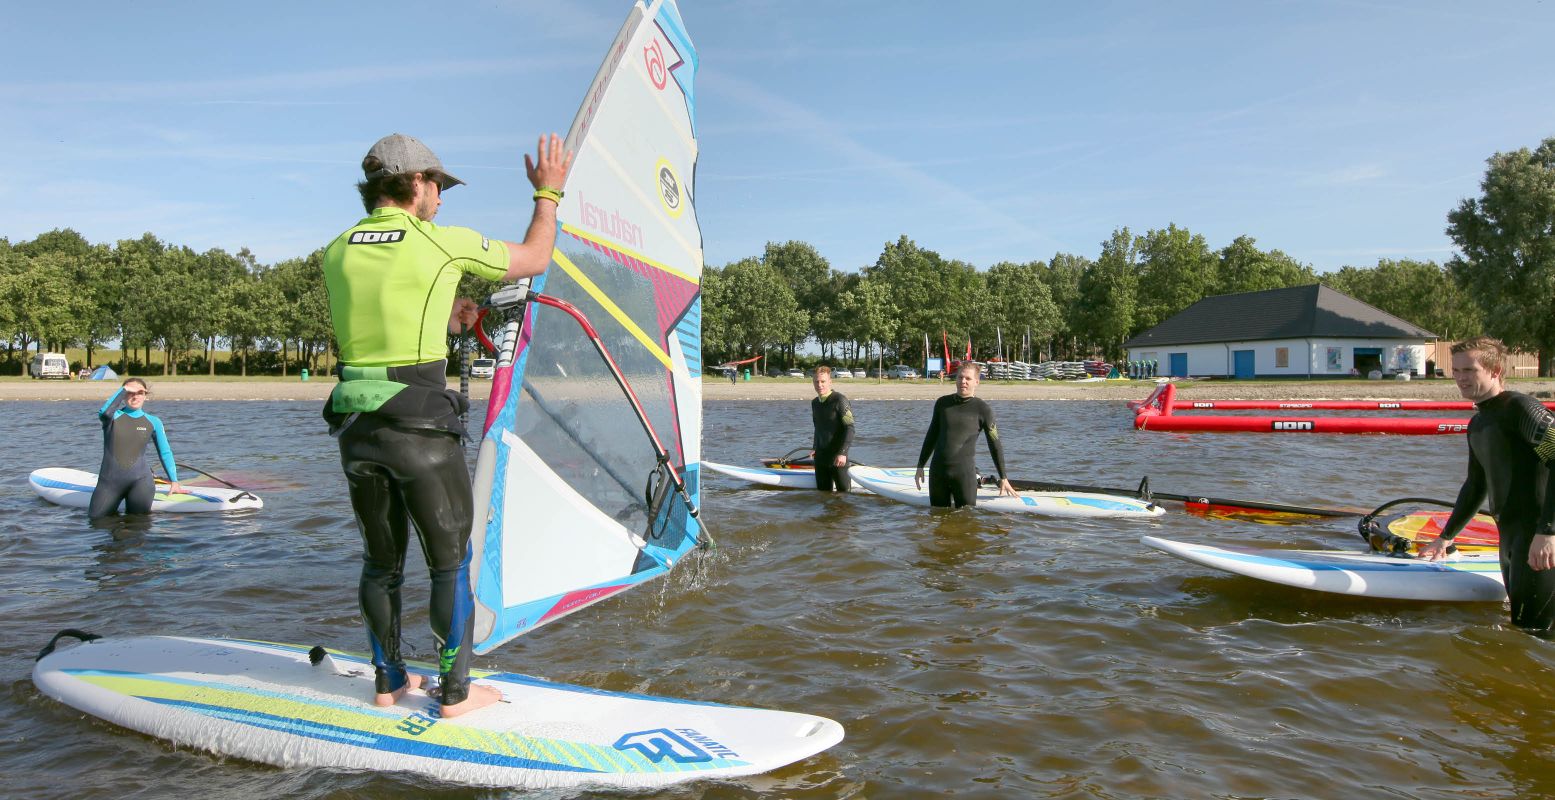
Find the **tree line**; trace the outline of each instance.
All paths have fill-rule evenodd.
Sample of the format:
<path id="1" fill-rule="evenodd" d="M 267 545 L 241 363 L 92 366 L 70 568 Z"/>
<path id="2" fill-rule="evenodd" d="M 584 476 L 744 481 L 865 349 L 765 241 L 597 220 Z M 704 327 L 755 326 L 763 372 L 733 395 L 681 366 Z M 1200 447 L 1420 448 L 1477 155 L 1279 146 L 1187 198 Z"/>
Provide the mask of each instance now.
<path id="1" fill-rule="evenodd" d="M 915 364 L 941 349 L 942 331 L 958 355 L 969 338 L 976 356 L 1032 360 L 1121 359 L 1123 342 L 1208 296 L 1279 288 L 1320 282 L 1452 340 L 1485 332 L 1540 355 L 1540 374 L 1548 377 L 1555 350 L 1555 301 L 1555 137 L 1535 148 L 1497 154 L 1489 159 L 1479 198 L 1465 199 L 1447 215 L 1447 231 L 1460 253 L 1447 262 L 1385 259 L 1370 267 L 1347 266 L 1323 275 L 1279 250 L 1261 250 L 1249 235 L 1213 249 L 1204 236 L 1173 224 L 1139 234 L 1118 227 L 1095 254 L 1058 253 L 1045 260 L 1002 262 L 983 269 L 922 247 L 906 236 L 885 244 L 875 262 L 854 272 L 835 269 L 810 243 L 769 243 L 762 254 L 703 270 L 704 363 L 717 364 L 771 352 L 773 360 L 792 366 L 805 342 L 814 341 L 828 363 L 857 365 L 881 358 Z M 84 347 L 88 356 L 117 340 L 129 361 L 170 374 L 197 369 L 216 375 L 218 346 L 232 353 L 231 371 L 244 374 L 313 367 L 334 345 L 322 275 L 322 250 L 272 265 L 261 264 L 247 249 L 197 251 L 163 242 L 153 235 L 95 246 L 71 229 L 59 229 L 15 245 L 0 237 L 0 337 L 5 359 L 24 372 L 28 348 Z M 162 353 L 162 364 L 151 364 L 153 347 Z"/>
<path id="2" fill-rule="evenodd" d="M 1447 262 L 1383 259 L 1371 267 L 1347 266 L 1323 275 L 1281 251 L 1261 249 L 1246 235 L 1216 250 L 1201 235 L 1173 224 L 1139 234 L 1118 227 L 1095 254 L 1058 253 L 1046 260 L 998 263 L 985 270 L 919 246 L 906 236 L 885 244 L 875 262 L 851 273 L 833 268 L 813 246 L 801 241 L 768 244 L 762 254 L 703 271 L 704 359 L 709 365 L 763 354 L 791 366 L 801 345 L 813 340 L 828 363 L 856 364 L 873 360 L 872 353 L 909 364 L 942 351 L 945 331 L 955 358 L 970 338 L 975 357 L 1037 360 L 1122 359 L 1123 343 L 1205 297 L 1322 283 L 1453 341 L 1486 332 L 1516 348 L 1540 354 L 1540 376 L 1550 376 L 1555 347 L 1555 197 L 1555 137 L 1536 148 L 1496 154 L 1489 160 L 1480 198 L 1466 199 L 1448 214 L 1446 231 L 1460 253 Z"/>

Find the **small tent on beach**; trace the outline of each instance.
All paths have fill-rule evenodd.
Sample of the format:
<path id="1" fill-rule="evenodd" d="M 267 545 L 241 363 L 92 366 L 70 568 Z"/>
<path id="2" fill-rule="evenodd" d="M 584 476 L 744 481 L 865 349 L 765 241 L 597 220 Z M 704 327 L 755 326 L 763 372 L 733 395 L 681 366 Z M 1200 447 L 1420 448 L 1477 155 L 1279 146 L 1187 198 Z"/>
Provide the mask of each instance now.
<path id="1" fill-rule="evenodd" d="M 117 373 L 104 363 L 93 370 L 90 376 L 90 380 L 116 380 L 118 377 Z"/>

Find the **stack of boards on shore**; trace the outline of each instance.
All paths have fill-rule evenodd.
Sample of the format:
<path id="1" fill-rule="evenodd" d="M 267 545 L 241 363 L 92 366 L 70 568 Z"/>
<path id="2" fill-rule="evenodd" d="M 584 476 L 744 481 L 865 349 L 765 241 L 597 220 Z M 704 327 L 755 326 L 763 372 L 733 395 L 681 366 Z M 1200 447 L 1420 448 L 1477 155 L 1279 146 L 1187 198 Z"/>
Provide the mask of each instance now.
<path id="1" fill-rule="evenodd" d="M 213 487 L 186 487 L 188 493 L 170 494 L 165 491 L 166 485 L 159 483 L 151 506 L 154 512 L 215 512 L 260 509 L 264 505 L 260 498 L 245 490 Z M 97 474 L 69 468 L 52 467 L 36 470 L 29 475 L 29 485 L 41 498 L 58 505 L 75 508 L 88 508 L 97 482 Z"/>
<path id="2" fill-rule="evenodd" d="M 36 662 L 32 681 L 49 697 L 120 726 L 185 746 L 285 768 L 313 767 L 410 772 L 459 783 L 532 789 L 586 786 L 649 788 L 691 780 L 756 774 L 808 757 L 841 741 L 844 731 L 837 722 L 817 716 L 603 691 L 514 674 L 472 670 L 471 677 L 502 692 L 504 701 L 452 719 L 440 719 L 437 702 L 416 689 L 392 707 L 375 706 L 373 668 L 367 657 L 295 645 L 243 640 L 154 636 L 97 639 L 59 648 Z M 436 681 L 437 665 L 412 663 L 409 668 L 428 682 Z"/>
<path id="3" fill-rule="evenodd" d="M 1068 491 L 1022 492 L 1019 497 L 1001 497 L 993 487 L 979 488 L 978 508 L 995 511 L 1057 517 L 1116 518 L 1154 518 L 1166 513 L 1162 507 L 1147 500 L 1115 495 Z M 927 486 L 917 487 L 915 468 L 879 468 L 854 464 L 849 471 L 855 485 L 864 491 L 913 505 L 930 506 Z M 771 487 L 811 489 L 815 487 L 813 467 L 805 463 L 780 462 L 761 467 L 742 467 L 703 461 L 703 466 L 728 476 Z"/>

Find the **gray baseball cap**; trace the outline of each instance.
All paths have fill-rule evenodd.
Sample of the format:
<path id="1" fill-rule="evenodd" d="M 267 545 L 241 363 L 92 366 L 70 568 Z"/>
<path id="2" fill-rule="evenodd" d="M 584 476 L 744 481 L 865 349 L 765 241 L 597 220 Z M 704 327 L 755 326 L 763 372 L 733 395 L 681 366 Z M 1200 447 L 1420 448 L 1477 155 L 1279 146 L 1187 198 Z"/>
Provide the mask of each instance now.
<path id="1" fill-rule="evenodd" d="M 447 173 L 438 157 L 422 142 L 412 137 L 396 133 L 379 139 L 369 151 L 368 156 L 377 158 L 384 166 L 380 169 L 365 173 L 366 178 L 373 179 L 390 175 L 432 171 L 441 176 L 440 189 L 444 191 L 465 182 Z"/>

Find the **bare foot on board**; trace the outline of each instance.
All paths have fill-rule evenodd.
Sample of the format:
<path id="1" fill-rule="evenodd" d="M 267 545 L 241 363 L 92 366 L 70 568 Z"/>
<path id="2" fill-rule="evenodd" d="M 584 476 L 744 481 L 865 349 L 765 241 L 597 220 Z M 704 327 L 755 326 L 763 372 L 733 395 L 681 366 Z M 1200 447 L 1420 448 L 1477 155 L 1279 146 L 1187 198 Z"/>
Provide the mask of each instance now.
<path id="1" fill-rule="evenodd" d="M 493 704 L 503 699 L 503 694 L 496 688 L 471 682 L 466 700 L 450 705 L 442 705 L 441 710 L 441 716 L 445 718 L 452 718 Z"/>
<path id="2" fill-rule="evenodd" d="M 406 683 L 393 692 L 375 694 L 374 703 L 379 706 L 393 706 L 411 690 L 419 688 L 422 683 L 422 676 L 412 673 L 407 673 Z"/>

